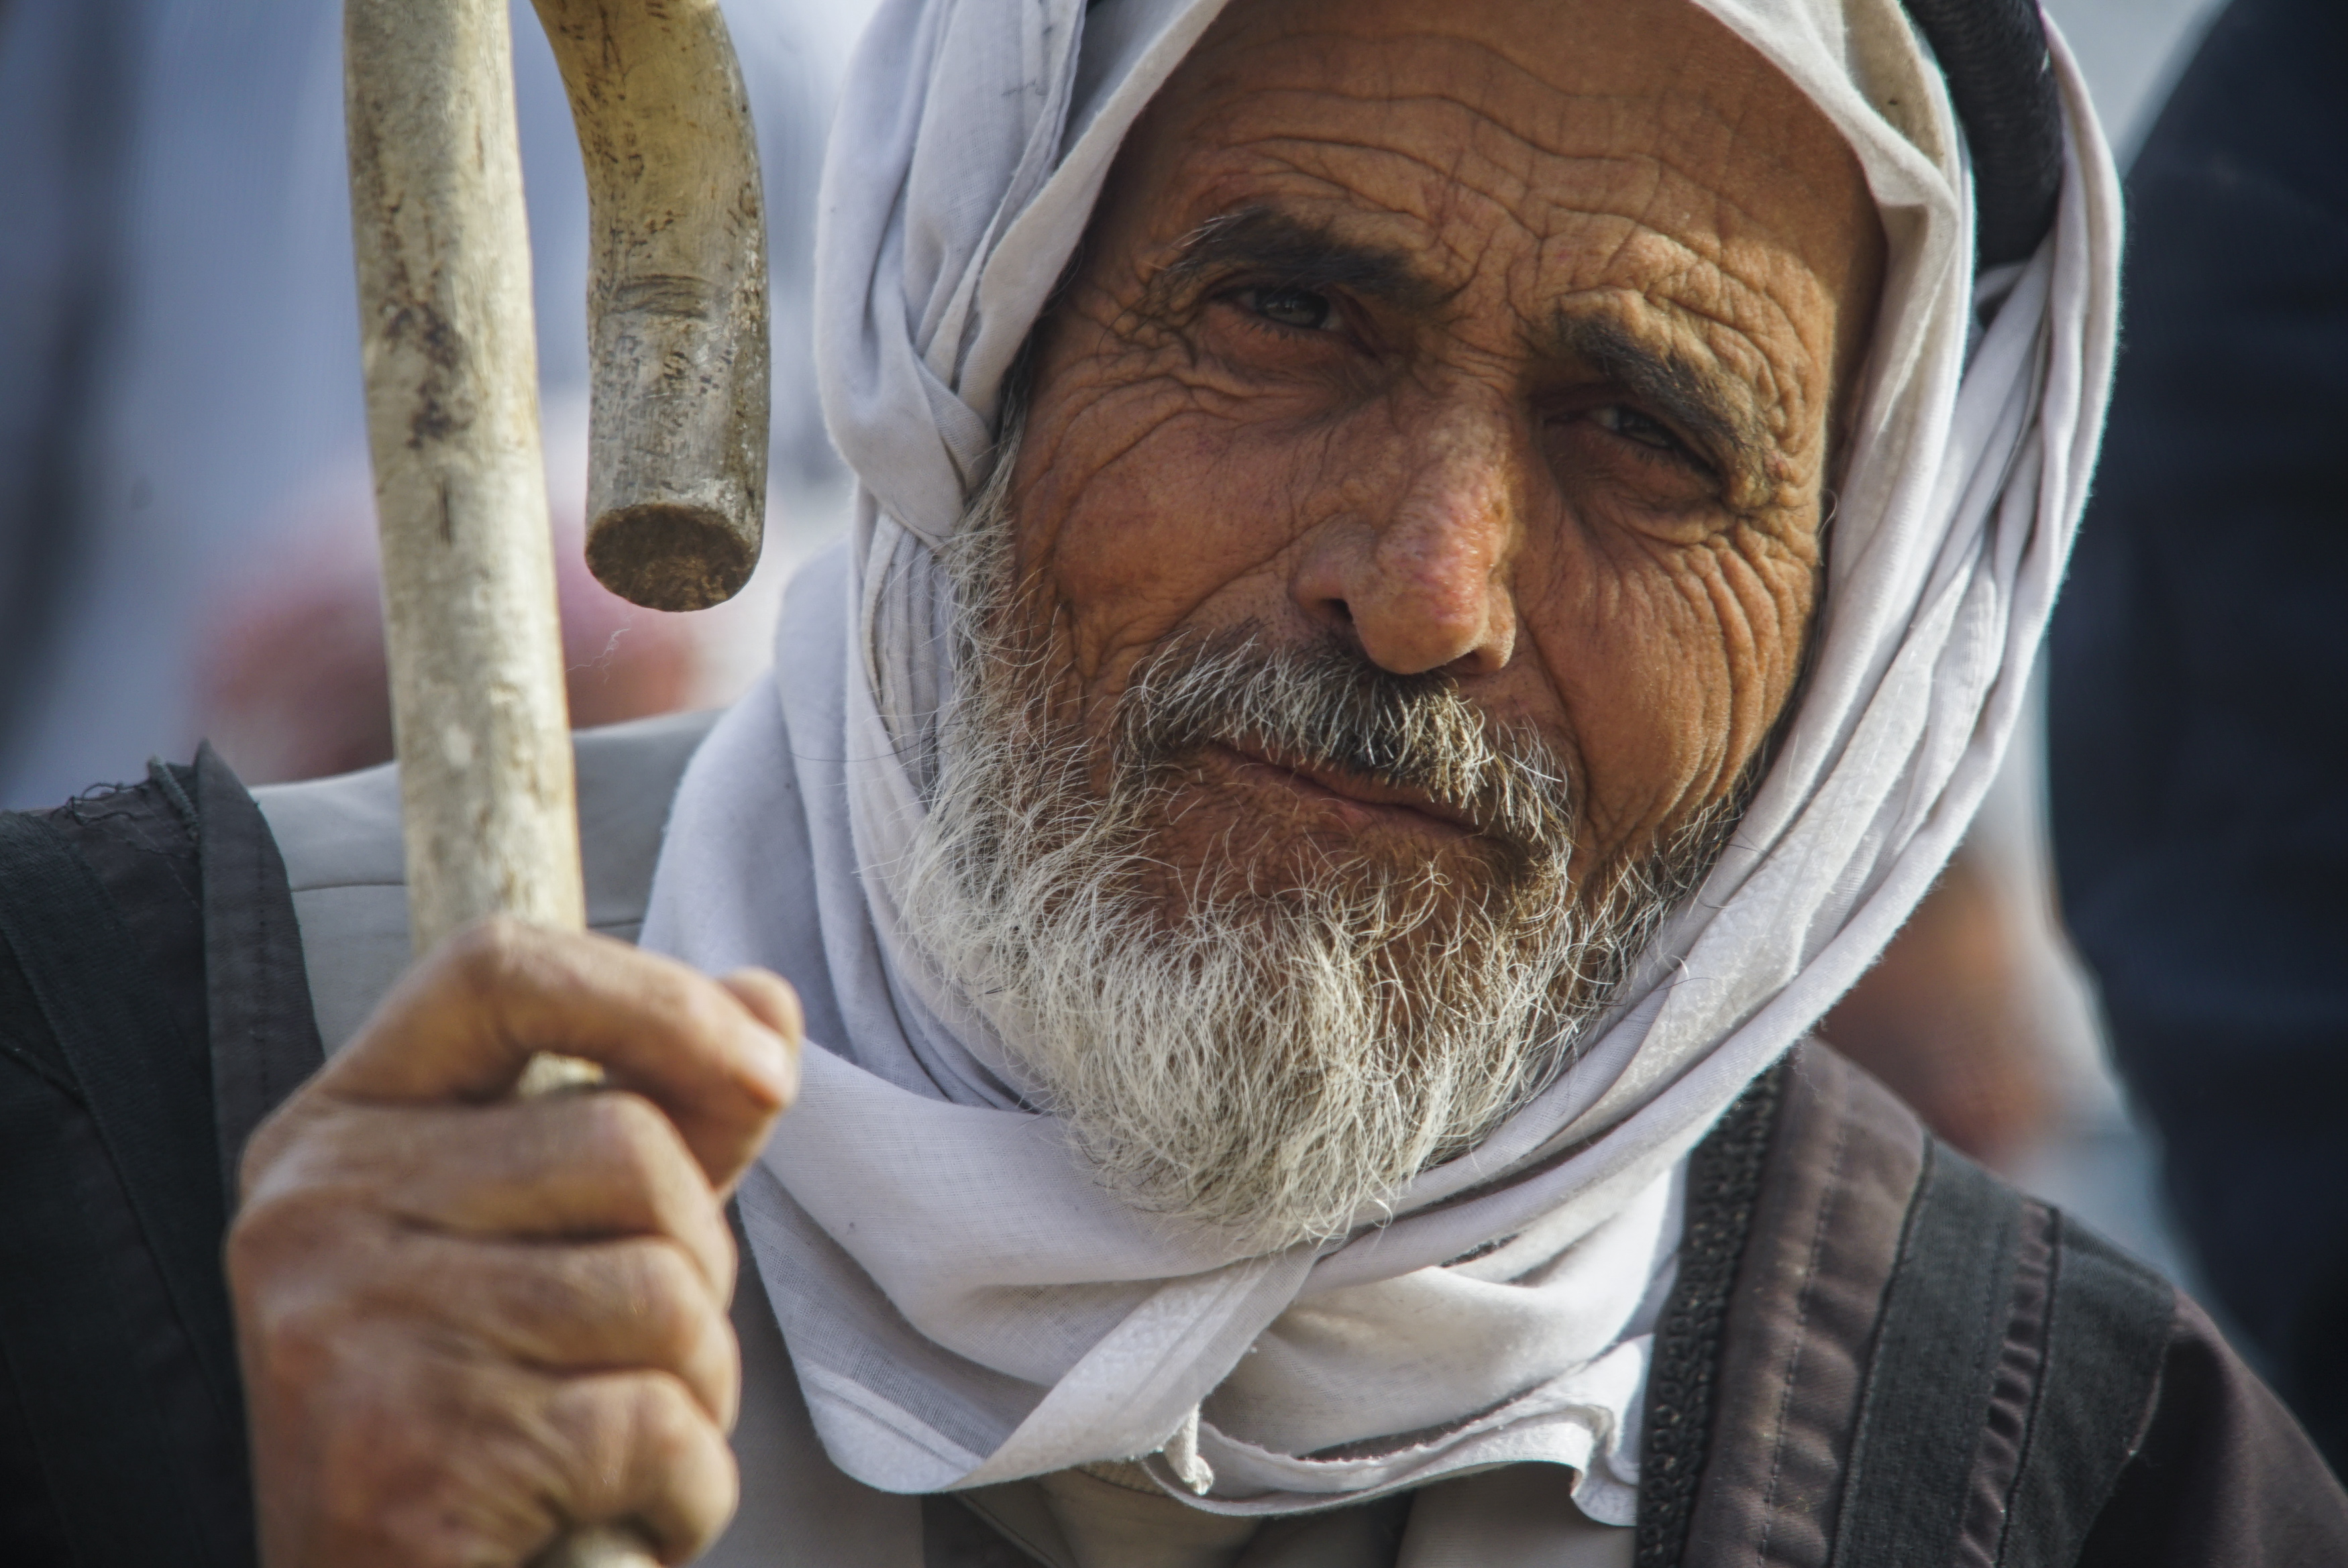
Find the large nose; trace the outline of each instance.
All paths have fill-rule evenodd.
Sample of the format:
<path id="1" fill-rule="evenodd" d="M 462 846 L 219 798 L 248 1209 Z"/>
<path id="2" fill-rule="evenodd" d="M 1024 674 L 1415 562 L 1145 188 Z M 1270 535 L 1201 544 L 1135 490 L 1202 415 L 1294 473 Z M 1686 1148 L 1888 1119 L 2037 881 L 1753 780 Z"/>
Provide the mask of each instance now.
<path id="1" fill-rule="evenodd" d="M 1513 654 L 1517 625 L 1509 577 L 1519 526 L 1518 498 L 1523 438 L 1504 409 L 1454 405 L 1401 423 L 1391 434 L 1397 461 L 1365 465 L 1384 480 L 1374 487 L 1356 478 L 1357 502 L 1315 531 L 1299 562 L 1292 590 L 1303 612 L 1323 625 L 1348 628 L 1369 660 L 1395 673 L 1489 674 L 1504 669 Z"/>

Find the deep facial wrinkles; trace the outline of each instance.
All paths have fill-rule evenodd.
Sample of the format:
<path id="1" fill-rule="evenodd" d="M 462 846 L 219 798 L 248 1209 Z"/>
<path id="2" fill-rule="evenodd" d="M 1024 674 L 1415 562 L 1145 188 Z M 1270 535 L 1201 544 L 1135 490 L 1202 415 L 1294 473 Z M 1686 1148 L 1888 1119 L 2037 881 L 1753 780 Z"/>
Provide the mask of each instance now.
<path id="1" fill-rule="evenodd" d="M 1835 374 L 1858 356 L 1843 327 L 1870 316 L 1882 240 L 1854 159 L 1822 116 L 1748 47 L 1684 0 L 1563 0 L 1553 28 L 1529 31 L 1507 0 L 1463 0 L 1435 25 L 1406 0 L 1273 0 L 1226 13 L 1131 134 L 1086 241 L 1086 261 L 1037 342 L 1035 432 L 1015 480 L 1018 560 L 1042 588 L 1068 712 L 1097 731 L 1152 649 L 1250 623 L 1286 644 L 1334 636 L 1399 674 L 1447 671 L 1478 704 L 1543 734 L 1584 788 L 1582 822 L 1610 863 L 1666 839 L 1739 778 L 1789 700 L 1815 603 Z M 1320 864 L 1327 812 L 1251 773 L 1189 775 L 1152 853 L 1196 881 L 1242 846 L 1291 877 Z"/>

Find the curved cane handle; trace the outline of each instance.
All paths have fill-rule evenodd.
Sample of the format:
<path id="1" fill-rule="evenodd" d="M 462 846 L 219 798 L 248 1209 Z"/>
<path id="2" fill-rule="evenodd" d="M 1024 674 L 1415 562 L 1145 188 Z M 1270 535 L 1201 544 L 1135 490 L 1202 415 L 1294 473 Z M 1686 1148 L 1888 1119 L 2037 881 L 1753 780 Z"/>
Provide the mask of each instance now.
<path id="1" fill-rule="evenodd" d="M 727 600 L 747 581 L 758 559 L 763 529 L 770 398 L 766 232 L 757 147 L 739 65 L 716 0 L 534 0 L 564 78 L 582 149 L 591 200 L 592 271 L 589 302 L 592 386 L 587 558 L 594 575 L 614 592 L 647 608 L 689 611 Z"/>

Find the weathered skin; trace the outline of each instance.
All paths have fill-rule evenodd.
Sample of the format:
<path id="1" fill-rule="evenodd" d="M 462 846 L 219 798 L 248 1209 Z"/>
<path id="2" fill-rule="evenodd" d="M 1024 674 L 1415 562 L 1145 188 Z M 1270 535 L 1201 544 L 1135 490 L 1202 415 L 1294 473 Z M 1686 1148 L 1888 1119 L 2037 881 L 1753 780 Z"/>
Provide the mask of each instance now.
<path id="1" fill-rule="evenodd" d="M 1732 785 L 1788 699 L 1818 588 L 1835 386 L 1865 345 L 1880 271 L 1881 234 L 1854 157 L 1808 99 L 1715 20 L 1678 0 L 1571 0 L 1531 13 L 1518 0 L 1427 6 L 1405 0 L 1300 0 L 1232 7 L 1128 139 L 1073 286 L 1048 322 L 1019 471 L 1020 552 L 1073 704 L 1097 719 L 1137 661 L 1170 634 L 1254 621 L 1275 641 L 1336 626 L 1391 671 L 1449 671 L 1495 716 L 1532 723 L 1564 752 L 1584 796 L 1584 849 L 1600 862 L 1646 842 Z M 1313 837 L 1453 835 L 1457 827 L 1226 753 L 1208 758 L 1159 845 L 1183 869 L 1224 854 L 1310 876 Z M 1679 364 L 1721 428 L 1708 432 L 1592 355 L 1580 323 Z M 1234 241 L 1224 256 L 1201 231 L 1221 220 Z"/>
<path id="2" fill-rule="evenodd" d="M 736 1482 L 725 1436 L 738 1403 L 739 1361 L 727 1315 L 736 1259 L 722 1204 L 795 1092 L 800 1018 L 796 995 L 772 974 L 747 969 L 719 981 L 604 938 L 555 933 L 498 919 L 462 932 L 412 971 L 353 1042 L 257 1132 L 244 1157 L 243 1198 L 227 1251 L 252 1435 L 263 1559 L 272 1564 L 429 1565 L 524 1561 L 551 1542 L 563 1522 L 640 1521 L 672 1563 L 700 1551 L 732 1513 Z M 551 1047 L 602 1064 L 617 1090 L 524 1102 L 507 1100 L 533 1051 Z"/>
<path id="3" fill-rule="evenodd" d="M 1253 621 L 1274 639 L 1335 628 L 1391 671 L 1449 670 L 1494 714 L 1536 723 L 1570 758 L 1598 855 L 1631 850 L 1731 786 L 1790 695 L 1818 592 L 1837 392 L 1865 349 L 1882 242 L 1853 160 L 1828 126 L 1772 67 L 1680 0 L 1252 0 L 1219 26 L 1132 137 L 1075 279 L 1043 337 L 1015 499 L 1037 636 L 1063 663 L 1069 712 L 1091 719 L 1168 634 Z M 607 942 L 494 928 L 436 955 L 254 1141 L 230 1254 L 270 1563 L 517 1563 L 552 1537 L 560 1520 L 643 1519 L 675 1561 L 720 1528 L 736 1485 L 721 1434 L 737 1396 L 724 1197 L 789 1096 L 797 1006 L 772 976 L 711 981 Z M 1449 855 L 1457 824 L 1343 778 L 1318 783 L 1232 755 L 1207 758 L 1160 845 L 1179 869 L 1239 851 L 1305 875 L 1317 835 Z M 538 1049 L 605 1063 L 624 1093 L 516 1105 L 494 1103 Z M 1254 212 L 1223 237 L 1278 241 L 1249 264 L 1183 242 L 1211 220 Z"/>

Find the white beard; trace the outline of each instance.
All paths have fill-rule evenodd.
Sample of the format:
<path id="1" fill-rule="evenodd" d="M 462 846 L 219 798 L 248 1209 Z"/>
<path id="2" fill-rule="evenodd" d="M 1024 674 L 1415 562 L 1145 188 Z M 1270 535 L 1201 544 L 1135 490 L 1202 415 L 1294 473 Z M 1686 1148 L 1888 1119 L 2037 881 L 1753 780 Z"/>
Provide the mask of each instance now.
<path id="1" fill-rule="evenodd" d="M 1563 766 L 1538 739 L 1489 723 L 1441 677 L 1393 678 L 1338 648 L 1270 649 L 1247 635 L 1168 646 L 1138 669 L 1118 703 L 1107 794 L 1092 784 L 1093 748 L 1047 712 L 1048 671 L 1000 632 L 1014 597 L 1004 484 L 980 495 L 949 559 L 964 606 L 957 705 L 945 722 L 931 809 L 905 865 L 901 900 L 915 945 L 994 1026 L 1017 1071 L 1104 1182 L 1138 1207 L 1216 1232 L 1251 1252 L 1335 1236 L 1365 1221 L 1421 1172 L 1471 1149 L 1552 1078 L 1670 908 L 1711 864 L 1732 813 L 1722 810 L 1591 890 L 1569 875 L 1573 827 Z M 1153 831 L 1186 757 L 1207 740 L 1237 738 L 1419 788 L 1470 815 L 1486 830 L 1467 863 L 1326 856 L 1311 886 L 1263 886 L 1236 860 L 1186 891 L 1179 915 L 1151 886 Z"/>

